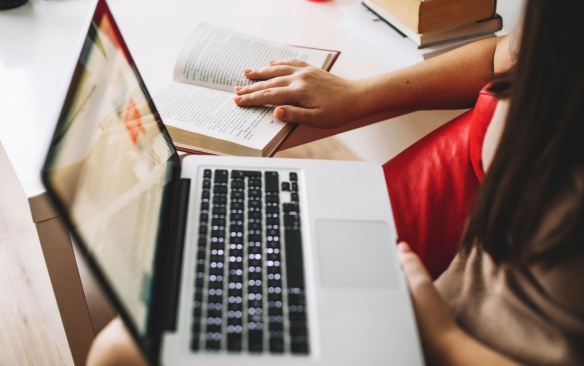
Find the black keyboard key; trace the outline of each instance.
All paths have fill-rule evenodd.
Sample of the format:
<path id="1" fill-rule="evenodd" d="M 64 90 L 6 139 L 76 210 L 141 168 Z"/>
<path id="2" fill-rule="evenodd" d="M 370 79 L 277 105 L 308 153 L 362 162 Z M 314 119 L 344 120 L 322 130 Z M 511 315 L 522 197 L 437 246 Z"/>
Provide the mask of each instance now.
<path id="1" fill-rule="evenodd" d="M 223 217 L 214 217 L 213 219 L 212 217 L 211 224 L 213 226 L 224 226 L 226 223 L 226 219 Z M 215 227 L 214 229 L 216 229 Z"/>
<path id="2" fill-rule="evenodd" d="M 294 215 L 286 214 L 283 217 L 285 227 L 293 229 L 298 229 L 300 225 L 300 219 L 298 215 Z"/>
<path id="3" fill-rule="evenodd" d="M 199 225 L 199 235 L 203 236 L 207 234 L 208 230 L 208 226 L 205 224 L 201 224 L 203 225 Z"/>
<path id="4" fill-rule="evenodd" d="M 232 173 L 232 177 L 249 177 L 260 178 L 262 175 L 263 174 L 259 171 L 239 170 L 233 170 Z"/>
<path id="5" fill-rule="evenodd" d="M 228 326 L 227 343 L 227 347 L 228 351 L 241 351 L 242 349 L 242 336 L 241 331 L 237 334 L 233 328 L 231 332 L 230 331 L 230 326 Z M 233 324 L 232 328 L 238 327 L 234 325 Z M 242 328 L 240 324 L 238 328 Z"/>
<path id="6" fill-rule="evenodd" d="M 206 350 L 209 351 L 215 351 L 215 352 L 220 350 L 220 340 L 216 340 L 212 337 L 220 338 L 219 339 L 221 338 L 221 333 L 217 332 L 212 333 L 208 335 L 206 346 Z"/>
<path id="7" fill-rule="evenodd" d="M 262 176 L 262 175 L 261 171 L 244 171 L 244 175 L 249 178 L 261 178 Z"/>
<path id="8" fill-rule="evenodd" d="M 253 189 L 248 189 L 248 194 L 249 198 L 254 199 L 256 199 L 261 198 L 262 192 L 260 189 L 256 189 L 252 188 Z"/>
<path id="9" fill-rule="evenodd" d="M 232 170 L 231 173 L 231 177 L 232 179 L 239 178 L 243 178 L 244 176 L 244 175 L 243 171 L 239 170 Z"/>
<path id="10" fill-rule="evenodd" d="M 308 354 L 309 352 L 309 347 L 307 341 L 302 340 L 294 341 L 291 344 L 291 352 L 294 354 Z"/>
<path id="11" fill-rule="evenodd" d="M 252 322 L 248 324 L 248 336 L 249 352 L 256 353 L 260 353 L 263 349 L 263 336 L 262 323 L 256 323 Z"/>
<path id="12" fill-rule="evenodd" d="M 270 339 L 270 352 L 276 354 L 280 354 L 284 352 L 284 339 L 282 338 L 272 338 L 274 339 Z"/>
<path id="13" fill-rule="evenodd" d="M 260 189 L 262 186 L 262 180 L 260 179 L 254 178 L 250 178 L 248 182 L 250 187 L 255 187 L 253 188 Z"/>
<path id="14" fill-rule="evenodd" d="M 278 172 L 272 171 L 266 171 L 264 176 L 265 178 L 265 192 L 278 192 L 279 190 L 279 177 Z"/>
<path id="15" fill-rule="evenodd" d="M 213 192 L 216 194 L 225 194 L 228 192 L 228 188 L 227 185 L 225 185 L 215 184 L 213 187 Z"/>
<path id="16" fill-rule="evenodd" d="M 291 327 L 290 330 L 290 334 L 292 337 L 301 336 L 307 337 L 308 333 L 306 326 L 304 324 L 306 323 L 303 323 L 303 326 Z"/>
<path id="17" fill-rule="evenodd" d="M 213 212 L 212 210 L 213 217 L 223 217 L 227 214 L 227 210 L 225 206 L 216 206 L 214 207 L 213 208 Z"/>
<path id="18" fill-rule="evenodd" d="M 298 203 L 283 203 L 282 208 L 283 206 L 283 211 L 289 213 L 293 212 L 298 213 L 299 211 L 299 207 Z"/>
<path id="19" fill-rule="evenodd" d="M 269 225 L 278 225 L 280 222 L 279 218 L 275 217 L 268 217 L 270 218 L 266 218 L 266 223 Z"/>
<path id="20" fill-rule="evenodd" d="M 199 331 L 201 330 L 193 330 L 193 332 L 191 336 L 191 350 L 196 351 L 198 351 L 200 348 L 199 342 L 200 340 L 199 335 Z"/>
<path id="21" fill-rule="evenodd" d="M 289 229 L 284 231 L 286 258 L 286 263 L 288 282 L 289 288 L 295 288 L 304 289 L 304 279 L 303 256 L 302 251 L 301 230 Z"/>
<path id="22" fill-rule="evenodd" d="M 229 174 L 227 170 L 217 170 L 215 171 L 215 175 L 214 182 L 217 183 L 227 183 Z"/>
<path id="23" fill-rule="evenodd" d="M 262 202 L 258 200 L 248 200 L 248 208 L 249 210 L 254 209 L 254 211 L 257 207 L 258 210 L 255 210 L 258 211 L 262 206 Z"/>
<path id="24" fill-rule="evenodd" d="M 214 205 L 225 205 L 227 202 L 227 197 L 224 195 L 214 195 L 212 200 Z"/>
<path id="25" fill-rule="evenodd" d="M 277 195 L 266 195 L 265 200 L 266 204 L 269 206 L 276 206 L 280 203 L 279 196 Z"/>
<path id="26" fill-rule="evenodd" d="M 270 352 L 275 353 L 283 353 L 284 351 L 284 338 L 282 337 L 271 337 L 269 341 L 270 348 Z"/>

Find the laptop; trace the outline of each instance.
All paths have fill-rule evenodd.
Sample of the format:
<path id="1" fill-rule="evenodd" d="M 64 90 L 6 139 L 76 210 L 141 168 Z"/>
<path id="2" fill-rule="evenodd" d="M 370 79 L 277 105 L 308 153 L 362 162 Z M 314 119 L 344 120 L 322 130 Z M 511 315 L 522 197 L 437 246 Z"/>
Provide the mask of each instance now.
<path id="1" fill-rule="evenodd" d="M 74 241 L 146 358 L 152 365 L 358 365 L 419 365 L 424 363 L 410 297 L 396 254 L 397 237 L 382 169 L 378 163 L 191 155 L 179 157 L 110 11 L 104 0 L 96 0 L 80 46 L 80 51 L 42 172 L 42 179 L 53 202 L 73 235 Z"/>

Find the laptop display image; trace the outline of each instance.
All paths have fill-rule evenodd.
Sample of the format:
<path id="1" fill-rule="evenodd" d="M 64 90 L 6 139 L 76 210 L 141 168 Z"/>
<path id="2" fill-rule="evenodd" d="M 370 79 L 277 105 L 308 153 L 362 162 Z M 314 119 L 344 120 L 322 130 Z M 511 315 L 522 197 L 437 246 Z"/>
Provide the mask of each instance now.
<path id="1" fill-rule="evenodd" d="M 378 163 L 188 155 L 180 158 L 105 1 L 96 0 L 81 44 L 77 62 L 42 173 L 43 181 L 53 202 L 64 219 L 85 259 L 150 363 L 166 365 L 198 364 L 219 365 L 251 364 L 318 365 L 421 365 L 423 361 L 413 310 L 396 255 L 396 232 L 382 169 Z"/>

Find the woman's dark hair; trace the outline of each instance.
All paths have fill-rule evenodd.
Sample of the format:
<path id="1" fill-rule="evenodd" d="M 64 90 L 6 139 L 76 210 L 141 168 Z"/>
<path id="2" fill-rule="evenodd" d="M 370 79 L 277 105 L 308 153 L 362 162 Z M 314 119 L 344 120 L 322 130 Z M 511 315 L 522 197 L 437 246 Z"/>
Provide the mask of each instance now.
<path id="1" fill-rule="evenodd" d="M 466 253 L 477 242 L 499 263 L 503 261 L 517 261 L 524 263 L 539 260 L 550 263 L 584 247 L 584 38 L 581 33 L 582 25 L 578 10 L 579 0 L 527 0 L 518 62 L 507 80 L 494 85 L 501 87 L 509 86 L 507 93 L 511 101 L 504 130 L 496 153 L 477 195 L 475 204 L 462 239 L 462 252 Z M 568 192 L 570 198 L 569 211 L 556 226 L 551 225 L 544 246 L 533 247 L 537 232 L 545 221 L 550 226 L 549 212 Z"/>

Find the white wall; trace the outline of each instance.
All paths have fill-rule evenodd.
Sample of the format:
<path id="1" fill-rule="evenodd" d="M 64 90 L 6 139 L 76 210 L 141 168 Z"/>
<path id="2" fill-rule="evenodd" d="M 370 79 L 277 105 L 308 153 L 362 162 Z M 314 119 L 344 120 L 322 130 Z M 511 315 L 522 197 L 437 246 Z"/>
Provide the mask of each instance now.
<path id="1" fill-rule="evenodd" d="M 338 135 L 337 139 L 359 158 L 363 160 L 381 163 L 385 162 L 428 133 L 465 111 L 463 109 L 453 111 L 437 111 L 417 112 L 353 131 Z M 511 31 L 518 22 L 526 0 L 498 0 L 497 5 L 497 11 L 503 18 L 503 28 L 500 34 L 505 34 Z"/>

